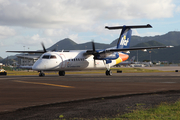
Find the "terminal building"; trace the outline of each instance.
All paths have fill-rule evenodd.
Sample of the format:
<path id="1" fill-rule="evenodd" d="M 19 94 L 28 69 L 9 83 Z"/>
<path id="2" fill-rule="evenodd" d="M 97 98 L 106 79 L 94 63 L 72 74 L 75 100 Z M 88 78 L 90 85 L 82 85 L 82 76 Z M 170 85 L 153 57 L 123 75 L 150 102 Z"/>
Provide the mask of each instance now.
<path id="1" fill-rule="evenodd" d="M 19 55 L 17 56 L 18 60 L 18 62 L 17 60 L 18 64 L 17 62 L 18 66 L 33 66 L 34 63 L 38 60 L 39 56 L 35 56 L 23 55 Z"/>

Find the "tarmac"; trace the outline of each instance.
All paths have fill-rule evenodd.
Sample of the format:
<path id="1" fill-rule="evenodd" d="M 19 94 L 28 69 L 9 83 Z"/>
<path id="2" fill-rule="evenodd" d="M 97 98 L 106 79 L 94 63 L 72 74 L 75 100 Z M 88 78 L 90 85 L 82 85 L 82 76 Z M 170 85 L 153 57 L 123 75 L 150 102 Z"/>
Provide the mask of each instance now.
<path id="1" fill-rule="evenodd" d="M 165 91 L 174 90 L 180 90 L 180 72 L 163 72 L 161 73 L 114 73 L 113 76 L 107 76 L 103 74 L 88 74 L 68 75 L 61 77 L 57 75 L 51 75 L 43 77 L 35 76 L 0 76 L 0 113 L 8 112 L 10 111 L 14 111 L 28 107 L 46 105 L 57 103 L 72 101 L 83 100 L 87 99 L 108 97 L 115 96 L 128 95 L 149 93 Z"/>

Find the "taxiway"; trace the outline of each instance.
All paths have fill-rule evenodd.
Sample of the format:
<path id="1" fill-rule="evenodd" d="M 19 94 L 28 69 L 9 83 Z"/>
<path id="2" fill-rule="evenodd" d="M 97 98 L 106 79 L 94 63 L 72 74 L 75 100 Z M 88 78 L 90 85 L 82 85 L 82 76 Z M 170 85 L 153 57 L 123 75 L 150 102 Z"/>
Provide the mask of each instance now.
<path id="1" fill-rule="evenodd" d="M 171 72 L 169 73 L 117 73 L 112 76 L 106 76 L 103 74 L 97 74 L 75 75 L 68 75 L 61 77 L 55 75 L 42 77 L 34 76 L 4 76 L 0 77 L 0 112 L 14 111 L 18 109 L 23 108 L 42 105 L 56 103 L 86 99 L 106 97 L 109 96 L 116 96 L 132 94 L 149 93 L 157 92 L 162 91 L 176 90 L 180 90 L 180 73 Z"/>

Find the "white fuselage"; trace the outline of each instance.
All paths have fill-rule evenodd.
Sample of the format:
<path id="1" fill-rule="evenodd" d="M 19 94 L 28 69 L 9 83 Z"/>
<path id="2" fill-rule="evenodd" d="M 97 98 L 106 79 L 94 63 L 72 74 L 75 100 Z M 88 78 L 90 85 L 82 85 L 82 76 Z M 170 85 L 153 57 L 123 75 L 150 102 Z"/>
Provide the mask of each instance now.
<path id="1" fill-rule="evenodd" d="M 103 60 L 94 60 L 93 57 L 95 56 L 91 55 L 85 55 L 86 51 L 84 50 L 80 51 L 79 49 L 79 51 L 59 52 L 49 52 L 45 53 L 36 61 L 32 67 L 33 70 L 42 71 L 58 71 L 65 70 L 63 71 L 74 70 L 92 69 L 102 69 L 106 68 L 106 64 L 107 65 L 110 67 L 118 63 L 116 62 L 118 61 L 123 61 L 121 60 L 112 60 L 112 62 L 108 64 L 107 64 L 103 62 L 107 62 Z"/>

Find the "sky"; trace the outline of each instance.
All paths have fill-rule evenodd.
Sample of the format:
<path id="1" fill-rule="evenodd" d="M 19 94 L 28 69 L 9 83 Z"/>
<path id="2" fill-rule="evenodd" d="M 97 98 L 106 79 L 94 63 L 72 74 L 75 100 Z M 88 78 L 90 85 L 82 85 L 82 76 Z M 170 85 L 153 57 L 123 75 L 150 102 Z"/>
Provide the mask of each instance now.
<path id="1" fill-rule="evenodd" d="M 42 50 L 41 42 L 44 43 L 46 48 L 51 46 L 60 40 L 67 38 L 71 39 L 77 43 L 82 43 L 89 42 L 93 40 L 96 42 L 110 44 L 114 40 L 118 38 L 121 30 L 111 30 L 105 29 L 105 26 L 111 26 L 134 25 L 142 25 L 151 24 L 154 28 L 140 29 L 133 29 L 133 35 L 144 36 L 152 36 L 165 34 L 171 31 L 180 31 L 180 0 L 138 0 L 134 1 L 130 0 L 66 0 L 0 0 L 0 56 L 4 58 L 11 55 L 15 55 L 15 53 L 7 53 L 6 51 L 38 50 Z"/>

